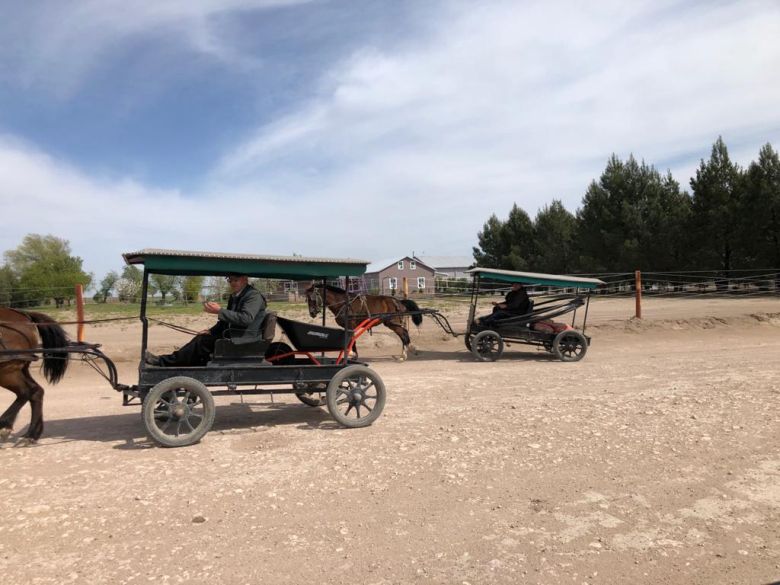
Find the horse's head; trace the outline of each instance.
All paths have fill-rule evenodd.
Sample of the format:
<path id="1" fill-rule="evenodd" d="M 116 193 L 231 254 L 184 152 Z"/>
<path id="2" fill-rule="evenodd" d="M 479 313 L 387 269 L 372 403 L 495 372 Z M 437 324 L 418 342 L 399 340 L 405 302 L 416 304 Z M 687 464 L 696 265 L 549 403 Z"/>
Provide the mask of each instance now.
<path id="1" fill-rule="evenodd" d="M 305 292 L 310 316 L 313 318 L 317 316 L 322 308 L 323 304 L 322 296 L 316 286 L 313 284 L 307 288 Z"/>

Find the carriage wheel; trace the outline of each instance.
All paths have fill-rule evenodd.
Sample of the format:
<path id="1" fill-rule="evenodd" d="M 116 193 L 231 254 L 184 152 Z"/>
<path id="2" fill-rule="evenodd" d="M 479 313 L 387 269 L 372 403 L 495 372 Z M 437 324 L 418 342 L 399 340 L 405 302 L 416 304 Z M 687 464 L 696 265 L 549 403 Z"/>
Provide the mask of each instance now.
<path id="1" fill-rule="evenodd" d="M 477 360 L 486 362 L 489 361 L 495 361 L 499 359 L 503 353 L 504 345 L 503 339 L 495 331 L 487 330 L 479 333 L 471 340 L 471 349 L 472 353 Z"/>
<path id="2" fill-rule="evenodd" d="M 553 352 L 556 357 L 562 361 L 571 362 L 578 361 L 584 357 L 587 351 L 588 347 L 587 341 L 581 333 L 575 330 L 566 330 L 559 333 L 553 341 Z"/>
<path id="3" fill-rule="evenodd" d="M 211 428 L 215 415 L 215 407 L 212 395 L 204 384 L 192 378 L 180 376 L 167 379 L 154 386 L 144 400 L 142 415 L 148 433 L 155 442 L 164 447 L 177 447 L 190 445 L 199 441 Z"/>
<path id="4" fill-rule="evenodd" d="M 273 342 L 267 347 L 265 354 L 265 359 L 268 360 L 276 356 L 293 352 L 293 348 L 284 342 Z M 291 355 L 284 358 L 271 362 L 275 365 L 288 365 L 293 364 L 295 360 L 295 356 Z"/>
<path id="5" fill-rule="evenodd" d="M 327 384 L 323 383 L 312 383 L 307 385 L 307 388 L 311 388 L 311 391 L 300 392 L 296 392 L 296 396 L 302 403 L 312 407 L 324 406 L 328 401 L 322 395 L 327 389 Z"/>
<path id="6" fill-rule="evenodd" d="M 346 427 L 353 428 L 364 427 L 373 423 L 380 415 L 384 407 L 386 396 L 384 384 L 378 374 L 368 367 L 360 365 L 350 365 L 339 371 L 330 381 L 327 391 L 327 403 L 329 412 L 337 422 Z"/>
<path id="7" fill-rule="evenodd" d="M 466 334 L 464 338 L 465 345 L 468 351 L 472 350 L 471 342 L 473 338 L 470 335 Z"/>

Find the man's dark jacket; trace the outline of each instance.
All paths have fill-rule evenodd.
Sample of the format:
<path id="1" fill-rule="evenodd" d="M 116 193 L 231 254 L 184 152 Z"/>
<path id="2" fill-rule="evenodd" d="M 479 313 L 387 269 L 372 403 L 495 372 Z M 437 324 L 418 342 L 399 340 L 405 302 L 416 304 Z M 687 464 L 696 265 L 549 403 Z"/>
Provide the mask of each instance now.
<path id="1" fill-rule="evenodd" d="M 521 315 L 528 313 L 530 301 L 528 295 L 524 288 L 517 290 L 513 290 L 508 293 L 505 298 L 506 308 L 505 310 L 514 314 Z"/>
<path id="2" fill-rule="evenodd" d="M 237 344 L 248 343 L 261 339 L 261 327 L 267 312 L 267 303 L 262 294 L 251 285 L 247 285 L 241 292 L 230 296 L 227 308 L 220 309 L 218 316 L 218 322 L 208 331 L 217 338 L 230 337 Z"/>

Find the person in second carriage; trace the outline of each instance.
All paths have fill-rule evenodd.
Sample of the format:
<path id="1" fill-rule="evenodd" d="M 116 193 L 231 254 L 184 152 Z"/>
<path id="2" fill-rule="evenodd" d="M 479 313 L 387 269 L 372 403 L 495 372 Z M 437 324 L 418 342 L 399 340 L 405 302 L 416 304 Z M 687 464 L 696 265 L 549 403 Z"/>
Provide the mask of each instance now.
<path id="1" fill-rule="evenodd" d="M 480 324 L 487 326 L 493 325 L 499 320 L 519 315 L 523 315 L 529 312 L 530 304 L 530 300 L 526 290 L 521 283 L 513 283 L 511 289 L 505 297 L 504 302 L 493 302 L 493 311 L 491 315 L 480 318 Z"/>

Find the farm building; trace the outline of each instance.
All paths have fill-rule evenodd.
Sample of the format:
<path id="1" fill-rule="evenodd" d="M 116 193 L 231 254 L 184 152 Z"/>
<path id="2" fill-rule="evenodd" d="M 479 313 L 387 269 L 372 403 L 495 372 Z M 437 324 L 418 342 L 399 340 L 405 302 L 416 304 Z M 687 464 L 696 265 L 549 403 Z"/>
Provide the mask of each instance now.
<path id="1" fill-rule="evenodd" d="M 452 278 L 472 278 L 465 272 L 474 265 L 474 261 L 472 257 L 456 256 L 415 256 L 418 260 L 428 266 L 432 267 L 435 271 L 437 276 Z"/>
<path id="2" fill-rule="evenodd" d="M 391 294 L 395 291 L 400 292 L 403 288 L 403 278 L 407 279 L 409 292 L 428 293 L 435 292 L 436 278 L 468 278 L 465 272 L 473 262 L 470 258 L 464 257 L 442 256 L 403 256 L 376 261 L 368 265 L 366 273 L 363 278 L 364 290 L 384 294 Z"/>

